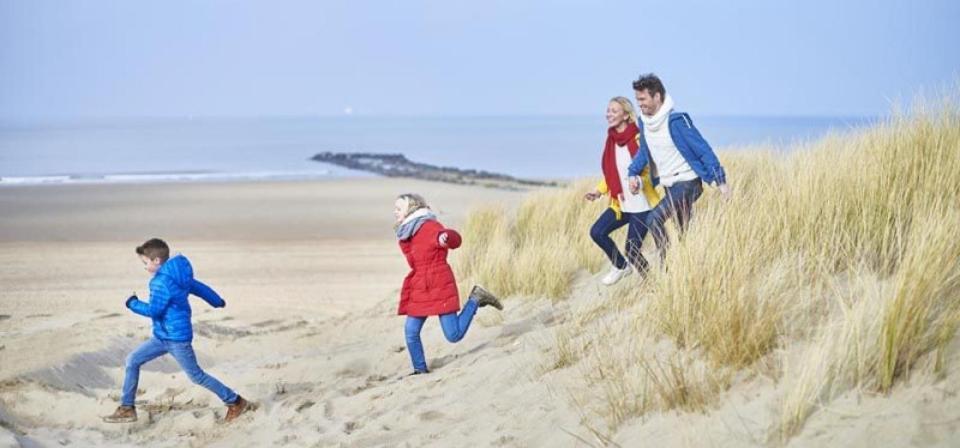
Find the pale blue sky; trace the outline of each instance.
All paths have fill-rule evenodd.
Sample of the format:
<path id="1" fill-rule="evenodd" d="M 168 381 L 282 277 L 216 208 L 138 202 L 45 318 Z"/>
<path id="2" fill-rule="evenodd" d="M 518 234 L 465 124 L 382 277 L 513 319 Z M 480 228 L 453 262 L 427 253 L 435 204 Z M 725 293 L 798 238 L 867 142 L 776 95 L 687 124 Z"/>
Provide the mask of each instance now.
<path id="1" fill-rule="evenodd" d="M 874 115 L 888 112 L 892 100 L 957 85 L 960 65 L 960 2 L 947 0 L 807 1 L 522 1 L 518 0 L 365 2 L 359 1 L 106 1 L 0 0 L 0 119 L 59 117 L 341 115 L 347 107 L 363 115 L 488 115 L 601 113 L 611 95 L 633 95 L 629 83 L 641 72 L 658 72 L 681 108 L 697 114 L 766 115 Z"/>

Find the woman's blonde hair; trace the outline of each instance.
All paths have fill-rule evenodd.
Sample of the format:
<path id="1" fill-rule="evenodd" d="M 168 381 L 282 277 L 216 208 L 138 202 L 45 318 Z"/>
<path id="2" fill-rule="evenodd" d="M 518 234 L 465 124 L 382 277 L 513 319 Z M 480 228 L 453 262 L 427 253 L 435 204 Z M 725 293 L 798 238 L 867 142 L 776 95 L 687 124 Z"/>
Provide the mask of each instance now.
<path id="1" fill-rule="evenodd" d="M 429 208 L 429 207 L 425 200 L 421 195 L 413 193 L 405 193 L 398 196 L 398 199 L 403 199 L 407 204 L 407 209 L 404 218 L 409 215 L 418 210 L 424 208 Z"/>
<path id="2" fill-rule="evenodd" d="M 620 104 L 623 110 L 628 116 L 629 122 L 636 124 L 637 122 L 637 116 L 634 108 L 632 103 L 627 97 L 618 96 L 611 99 L 610 103 L 616 102 L 616 103 Z"/>

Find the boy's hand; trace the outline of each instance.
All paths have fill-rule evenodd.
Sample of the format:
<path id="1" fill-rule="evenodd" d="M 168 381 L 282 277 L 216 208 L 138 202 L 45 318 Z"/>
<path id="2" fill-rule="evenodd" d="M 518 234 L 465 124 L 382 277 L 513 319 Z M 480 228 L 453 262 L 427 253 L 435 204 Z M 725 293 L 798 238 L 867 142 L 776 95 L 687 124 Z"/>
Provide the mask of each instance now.
<path id="1" fill-rule="evenodd" d="M 440 246 L 445 248 L 448 247 L 447 243 L 448 237 L 448 233 L 444 232 L 440 234 L 438 241 Z"/>
<path id="2" fill-rule="evenodd" d="M 595 190 L 587 193 L 584 195 L 584 199 L 588 201 L 593 201 L 600 198 L 602 194 Z"/>
<path id="3" fill-rule="evenodd" d="M 631 193 L 635 195 L 640 193 L 639 192 L 640 188 L 640 184 L 641 184 L 639 176 L 632 176 L 629 180 L 629 185 Z"/>
<path id="4" fill-rule="evenodd" d="M 128 309 L 130 307 L 130 303 L 135 300 L 139 300 L 135 292 L 131 295 L 131 296 L 126 299 L 125 305 Z"/>

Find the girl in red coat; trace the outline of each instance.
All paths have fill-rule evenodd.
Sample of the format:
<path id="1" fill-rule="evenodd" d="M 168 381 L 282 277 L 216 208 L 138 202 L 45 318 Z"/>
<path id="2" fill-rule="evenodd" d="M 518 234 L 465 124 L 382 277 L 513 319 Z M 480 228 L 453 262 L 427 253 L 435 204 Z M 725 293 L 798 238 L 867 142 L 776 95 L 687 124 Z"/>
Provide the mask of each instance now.
<path id="1" fill-rule="evenodd" d="M 400 248 L 411 268 L 402 285 L 398 314 L 407 316 L 405 327 L 406 344 L 413 364 L 413 375 L 429 373 L 420 337 L 420 332 L 427 316 L 439 316 L 444 335 L 452 343 L 460 341 L 465 335 L 478 308 L 490 305 L 502 311 L 502 306 L 497 298 L 479 286 L 475 286 L 459 315 L 460 305 L 459 295 L 453 272 L 446 260 L 448 250 L 458 248 L 461 244 L 461 236 L 454 230 L 445 228 L 436 218 L 421 196 L 414 194 L 402 194 L 395 201 L 396 232 Z"/>

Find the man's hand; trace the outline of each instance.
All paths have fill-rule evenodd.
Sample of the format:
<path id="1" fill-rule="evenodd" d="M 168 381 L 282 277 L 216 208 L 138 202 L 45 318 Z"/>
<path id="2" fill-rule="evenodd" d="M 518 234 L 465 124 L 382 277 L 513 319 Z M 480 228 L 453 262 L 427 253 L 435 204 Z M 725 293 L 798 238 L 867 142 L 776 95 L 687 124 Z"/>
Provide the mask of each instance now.
<path id="1" fill-rule="evenodd" d="M 593 201 L 600 198 L 602 195 L 600 192 L 595 190 L 587 193 L 584 195 L 584 199 L 589 201 Z"/>
<path id="2" fill-rule="evenodd" d="M 722 196 L 725 200 L 729 200 L 732 196 L 732 192 L 728 184 L 724 183 L 717 186 Z"/>
<path id="3" fill-rule="evenodd" d="M 632 194 L 637 195 L 635 194 L 639 194 L 640 188 L 640 178 L 637 176 L 631 176 L 629 182 L 630 190 Z"/>
<path id="4" fill-rule="evenodd" d="M 444 248 L 448 247 L 447 243 L 448 237 L 448 233 L 444 232 L 439 235 L 438 241 L 440 246 Z"/>

